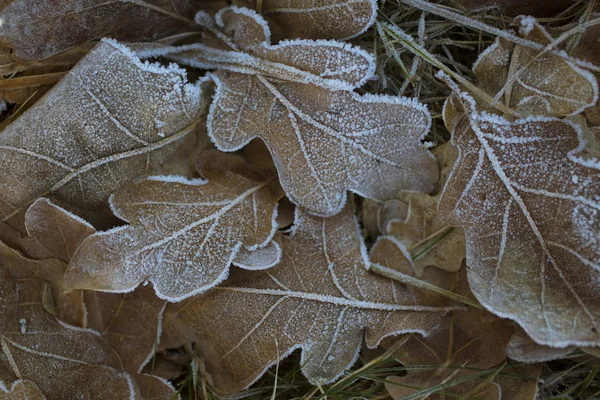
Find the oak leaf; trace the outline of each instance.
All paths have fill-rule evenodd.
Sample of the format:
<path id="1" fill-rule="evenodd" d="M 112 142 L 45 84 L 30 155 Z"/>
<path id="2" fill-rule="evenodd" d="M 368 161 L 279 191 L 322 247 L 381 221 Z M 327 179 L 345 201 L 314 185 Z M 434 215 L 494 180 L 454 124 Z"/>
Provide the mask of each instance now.
<path id="1" fill-rule="evenodd" d="M 351 208 L 348 204 L 339 215 L 326 219 L 313 216 L 298 208 L 293 229 L 289 237 L 280 237 L 283 254 L 281 262 L 272 270 L 256 272 L 242 271 L 213 291 L 181 303 L 168 305 L 165 330 L 173 346 L 189 340 L 196 343 L 218 390 L 227 393 L 233 393 L 248 387 L 264 373 L 267 368 L 296 349 L 301 349 L 301 370 L 313 384 L 322 384 L 333 381 L 355 362 L 364 336 L 368 347 L 376 347 L 384 337 L 405 332 L 427 332 L 438 324 L 443 313 L 456 307 L 447 305 L 443 299 L 427 296 L 422 300 L 411 288 L 367 272 L 369 261 Z"/>
<path id="2" fill-rule="evenodd" d="M 467 310 L 457 310 L 444 317 L 439 326 L 424 338 L 414 334 L 399 340 L 405 340 L 404 344 L 397 349 L 398 353 L 403 355 L 397 359 L 405 366 L 431 366 L 431 369 L 409 370 L 407 376 L 391 376 L 385 379 L 390 382 L 385 385 L 392 398 L 399 399 L 436 386 L 444 382 L 465 378 L 474 372 L 491 368 L 501 363 L 506 358 L 505 349 L 513 330 L 512 326 L 487 312 L 472 307 Z M 444 389 L 444 393 L 460 397 L 469 394 L 469 398 L 478 398 L 496 400 L 503 398 L 497 385 L 489 383 L 480 378 L 473 378 Z M 454 273 L 458 281 L 456 292 L 464 297 L 472 298 L 466 276 L 465 266 L 459 274 Z M 430 394 L 422 397 L 430 399 L 446 398 L 440 394 Z M 427 272 L 433 277 L 440 273 L 436 268 L 429 268 Z M 407 262 L 399 255 L 394 263 Z M 388 247 L 384 250 L 388 253 L 400 253 Z M 446 277 L 446 286 L 453 281 Z"/>
<path id="3" fill-rule="evenodd" d="M 72 289 L 100 290 L 115 292 L 131 291 L 144 281 L 151 281 L 158 296 L 171 301 L 177 301 L 212 288 L 226 278 L 231 264 L 242 247 L 247 250 L 264 249 L 269 254 L 279 254 L 271 241 L 277 227 L 275 219 L 277 202 L 282 194 L 271 186 L 272 178 L 257 181 L 228 171 L 206 170 L 204 176 L 207 180 L 188 180 L 170 176 L 153 177 L 127 187 L 111 196 L 111 207 L 115 215 L 131 224 L 93 235 L 87 238 L 75 254 L 65 278 L 65 287 Z M 253 269 L 268 268 L 274 264 L 262 265 L 255 259 L 248 261 L 247 256 L 237 264 Z"/>
<path id="4" fill-rule="evenodd" d="M 525 365 L 521 364 L 505 368 L 500 373 L 493 381 L 501 388 L 502 400 L 534 400 L 538 399 L 538 382 L 543 365 L 541 364 L 533 364 Z"/>
<path id="5" fill-rule="evenodd" d="M 375 21 L 377 10 L 377 4 L 375 0 L 314 0 L 310 1 L 300 0 L 289 1 L 285 0 L 263 0 L 259 12 L 270 21 L 283 29 L 275 30 L 285 38 L 292 39 L 300 38 L 305 39 L 336 39 L 343 40 L 355 37 L 366 31 Z M 238 2 L 252 9 L 257 9 L 257 0 L 243 0 Z"/>
<path id="6" fill-rule="evenodd" d="M 43 394 L 35 383 L 31 381 L 25 380 L 18 380 L 14 381 L 10 387 L 3 387 L 2 382 L 0 382 L 0 400 L 46 400 Z"/>
<path id="7" fill-rule="evenodd" d="M 523 115 L 538 115 L 559 116 L 574 115 L 589 107 L 595 105 L 598 99 L 598 83 L 593 74 L 554 54 L 533 49 L 511 42 L 498 36 L 496 41 L 482 53 L 473 68 L 478 80 L 478 86 L 503 103 Z M 532 17 L 520 17 L 514 21 L 519 27 L 520 37 L 546 45 L 552 42 L 552 36 Z"/>
<path id="8" fill-rule="evenodd" d="M 43 294 L 47 282 L 43 276 L 45 272 L 42 268 L 37 275 L 20 263 L 5 257 L 7 251 L 3 250 L 1 256 L 0 278 L 1 308 L 3 312 L 0 318 L 0 339 L 2 351 L 6 356 L 11 370 L 18 379 L 26 379 L 34 382 L 47 399 L 82 398 L 136 398 L 136 389 L 129 376 L 121 371 L 121 363 L 118 356 L 104 341 L 99 334 L 92 331 L 73 327 L 60 322 L 45 309 Z M 2 382 L 2 387 L 10 387 L 13 382 Z"/>
<path id="9" fill-rule="evenodd" d="M 412 251 L 416 274 L 419 278 L 428 266 L 435 266 L 450 272 L 455 272 L 460 269 L 465 257 L 465 238 L 463 229 L 458 227 L 450 227 L 440 219 L 437 210 L 442 191 L 434 196 L 418 193 L 401 193 L 396 199 L 387 201 L 380 207 L 378 214 L 379 225 L 382 233 L 395 238 Z M 440 173 L 441 177 L 437 187 L 443 187 L 454 165 L 458 154 L 455 148 L 449 142 L 433 150 L 441 169 Z"/>
<path id="10" fill-rule="evenodd" d="M 343 208 L 346 197 L 345 191 L 350 190 L 369 198 L 384 200 L 391 198 L 400 190 L 430 192 L 439 176 L 434 160 L 420 142 L 430 128 L 430 116 L 426 107 L 411 99 L 379 95 L 359 95 L 349 90 L 361 86 L 374 72 L 372 57 L 362 50 L 338 42 L 300 40 L 283 42 L 275 46 L 270 45 L 270 34 L 264 20 L 252 11 L 235 7 L 219 11 L 213 24 L 205 17 L 202 22 L 213 29 L 234 51 L 225 51 L 202 44 L 139 52 L 140 56 L 168 55 L 170 59 L 196 67 L 220 69 L 210 76 L 217 86 L 208 118 L 208 132 L 219 150 L 231 152 L 242 148 L 254 138 L 260 137 L 270 150 L 282 185 L 292 202 L 322 216 L 334 215 Z"/>
<path id="11" fill-rule="evenodd" d="M 187 84 L 185 71 L 175 66 L 165 67 L 141 62 L 126 48 L 113 41 L 105 40 L 100 43 L 41 100 L 3 131 L 0 140 L 0 168 L 4 171 L 0 178 L 0 217 L 3 222 L 9 222 L 40 196 L 52 195 L 54 201 L 71 209 L 85 211 L 103 206 L 109 194 L 135 179 L 148 173 L 148 169 L 160 164 L 182 144 L 194 139 L 195 118 L 201 113 L 200 87 Z"/>
<path id="12" fill-rule="evenodd" d="M 452 143 L 459 148 L 459 158 L 445 187 L 438 211 L 450 225 L 463 227 L 466 231 L 468 276 L 473 292 L 482 305 L 496 314 L 516 321 L 535 342 L 553 347 L 580 346 L 597 346 L 600 342 L 599 322 L 600 304 L 595 293 L 599 291 L 600 267 L 597 262 L 600 258 L 600 164 L 597 160 L 581 158 L 580 153 L 584 147 L 582 130 L 568 121 L 542 117 L 532 117 L 511 122 L 503 118 L 477 111 L 473 100 L 464 93 L 453 96 L 463 98 L 465 112 L 452 131 Z"/>
<path id="13" fill-rule="evenodd" d="M 0 38 L 2 42 L 14 48 L 18 57 L 26 59 L 42 59 L 92 40 L 104 37 L 112 37 L 119 40 L 134 41 L 153 40 L 186 30 L 194 30 L 192 17 L 196 10 L 192 0 L 158 0 L 136 1 L 119 0 L 101 3 L 88 0 L 62 0 L 58 3 L 50 3 L 44 0 L 11 0 L 4 2 L 0 11 L 0 19 L 4 22 L 0 26 Z"/>

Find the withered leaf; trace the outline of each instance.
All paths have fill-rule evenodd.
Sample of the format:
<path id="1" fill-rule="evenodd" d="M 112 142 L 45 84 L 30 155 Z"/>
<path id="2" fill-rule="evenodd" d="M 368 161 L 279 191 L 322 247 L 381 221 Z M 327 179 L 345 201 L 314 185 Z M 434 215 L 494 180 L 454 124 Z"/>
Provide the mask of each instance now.
<path id="1" fill-rule="evenodd" d="M 194 120 L 199 113 L 201 101 L 199 87 L 186 84 L 186 72 L 174 66 L 166 68 L 157 65 L 141 63 L 129 50 L 113 41 L 105 40 L 98 45 L 48 94 L 2 132 L 0 139 L 0 167 L 4 173 L 0 176 L 0 219 L 7 222 L 41 196 L 52 194 L 56 203 L 84 211 L 102 206 L 109 194 L 136 178 L 146 174 L 149 168 L 161 163 L 186 139 L 193 139 Z"/>
<path id="2" fill-rule="evenodd" d="M 17 380 L 12 383 L 12 386 L 8 387 L 3 387 L 2 381 L 0 383 L 0 400 L 46 400 L 43 394 L 35 383 L 31 381 L 25 380 Z"/>
<path id="3" fill-rule="evenodd" d="M 538 381 L 542 368 L 542 364 L 533 364 L 529 365 L 518 365 L 503 369 L 499 375 L 495 378 L 494 382 L 498 384 L 501 388 L 502 400 L 534 400 L 538 399 Z"/>
<path id="4" fill-rule="evenodd" d="M 576 350 L 574 347 L 556 348 L 551 347 L 538 344 L 528 337 L 526 333 L 521 328 L 517 328 L 511 337 L 506 347 L 506 352 L 509 357 L 514 360 L 527 363 L 535 363 L 566 358 L 568 354 Z"/>
<path id="5" fill-rule="evenodd" d="M 359 35 L 368 29 L 375 20 L 377 9 L 377 4 L 375 0 L 270 0 L 263 0 L 259 12 L 268 19 L 280 27 L 281 35 L 286 38 L 291 39 L 301 38 L 306 39 L 348 39 Z M 238 2 L 256 10 L 258 0 L 243 0 Z"/>
<path id="6" fill-rule="evenodd" d="M 369 198 L 384 200 L 391 198 L 400 190 L 430 192 L 438 178 L 438 172 L 433 159 L 420 142 L 430 127 L 430 115 L 425 107 L 412 99 L 378 95 L 359 95 L 348 90 L 359 86 L 373 73 L 371 57 L 363 51 L 338 42 L 298 40 L 270 46 L 267 26 L 260 16 L 246 9 L 230 8 L 217 13 L 215 26 L 230 45 L 250 53 L 228 52 L 191 46 L 161 50 L 158 54 L 169 54 L 175 61 L 205 68 L 220 68 L 211 77 L 216 84 L 216 90 L 207 123 L 210 136 L 220 151 L 236 151 L 258 136 L 263 140 L 271 152 L 282 185 L 291 201 L 318 215 L 328 216 L 337 213 L 343 208 L 346 197 L 345 191 L 350 190 Z"/>
<path id="7" fill-rule="evenodd" d="M 481 11 L 493 9 L 498 9 L 510 16 L 527 15 L 532 15 L 538 17 L 550 17 L 562 9 L 567 7 L 572 4 L 572 0 L 451 0 L 452 4 L 465 11 Z"/>
<path id="8" fill-rule="evenodd" d="M 466 248 L 463 228 L 455 227 L 450 227 L 440 219 L 437 210 L 438 204 L 441 197 L 441 192 L 434 196 L 418 193 L 400 193 L 395 200 L 386 201 L 379 210 L 378 217 L 380 228 L 383 233 L 397 239 L 408 248 L 412 250 L 414 264 L 417 276 L 421 276 L 427 266 L 435 266 L 450 272 L 455 272 L 459 270 L 465 257 Z M 437 158 L 441 168 L 440 187 L 444 185 L 452 169 L 457 156 L 456 148 L 449 143 L 447 143 L 434 149 L 433 153 Z"/>
<path id="9" fill-rule="evenodd" d="M 506 359 L 505 348 L 514 328 L 486 311 L 470 308 L 465 311 L 454 311 L 443 319 L 440 325 L 425 338 L 411 334 L 403 345 L 398 348 L 398 353 L 403 355 L 397 360 L 407 367 L 419 365 L 437 366 L 437 368 L 418 370 L 410 370 L 406 376 L 391 376 L 387 378 L 386 389 L 395 400 L 415 393 L 422 389 L 428 389 L 446 381 L 464 378 L 476 371 L 488 369 L 499 364 Z M 469 398 L 496 400 L 504 398 L 497 385 L 491 382 L 487 383 L 481 378 L 474 378 L 444 389 L 444 393 L 449 393 L 460 397 L 469 394 Z M 472 297 L 466 277 L 466 272 L 463 267 L 456 291 L 466 297 Z M 423 398 L 434 399 L 447 398 L 440 394 L 433 394 Z"/>
<path id="10" fill-rule="evenodd" d="M 47 399 L 82 398 L 112 398 L 135 398 L 135 389 L 129 376 L 121 372 L 120 360 L 114 351 L 108 347 L 100 335 L 92 331 L 75 328 L 60 322 L 43 307 L 42 294 L 45 281 L 29 275 L 29 271 L 24 271 L 18 266 L 6 261 L 3 256 L 1 270 L 0 291 L 3 295 L 0 299 L 4 311 L 0 320 L 0 340 L 3 353 L 6 355 L 10 368 L 18 379 L 28 379 L 36 384 Z M 2 387 L 11 387 L 12 382 L 2 382 Z"/>
<path id="11" fill-rule="evenodd" d="M 294 227 L 290 237 L 280 237 L 283 254 L 282 261 L 270 271 L 253 272 L 241 271 L 239 275 L 212 291 L 184 302 L 167 306 L 165 332 L 178 331 L 179 341 L 193 340 L 201 351 L 217 389 L 228 394 L 244 389 L 260 377 L 268 367 L 298 348 L 302 349 L 301 359 L 302 371 L 314 385 L 334 381 L 355 361 L 364 335 L 368 347 L 376 347 L 384 337 L 404 332 L 427 332 L 439 323 L 440 317 L 445 311 L 454 308 L 438 298 L 427 298 L 422 301 L 410 288 L 367 272 L 369 263 L 350 205 L 339 214 L 327 219 L 311 216 L 305 211 L 297 211 Z"/>
<path id="12" fill-rule="evenodd" d="M 186 180 L 176 177 L 153 177 L 125 188 L 111 196 L 111 208 L 116 215 L 131 224 L 93 235 L 87 238 L 75 254 L 65 278 L 65 287 L 72 289 L 82 289 L 121 292 L 130 291 L 146 280 L 151 281 L 158 296 L 171 301 L 177 301 L 215 286 L 227 277 L 229 267 L 243 245 L 248 251 L 268 246 L 277 228 L 275 219 L 277 201 L 281 195 L 269 185 L 272 179 L 257 181 L 229 172 L 207 171 L 203 174 L 208 180 Z M 243 260 L 237 264 L 243 266 Z M 271 267 L 272 263 L 262 268 Z"/>
<path id="13" fill-rule="evenodd" d="M 2 42 L 14 48 L 18 57 L 26 59 L 42 59 L 76 46 L 88 41 L 105 37 L 112 37 L 119 40 L 136 41 L 152 40 L 193 28 L 192 18 L 196 10 L 192 0 L 158 0 L 136 1 L 119 0 L 100 3 L 90 0 L 62 0 L 58 3 L 50 3 L 44 0 L 13 0 L 5 2 L 0 12 L 0 19 L 4 22 L 0 26 L 0 38 Z"/>
<path id="14" fill-rule="evenodd" d="M 576 114 L 595 104 L 598 99 L 598 82 L 592 74 L 557 55 L 549 52 L 544 53 L 509 41 L 498 36 L 496 41 L 481 54 L 473 69 L 478 79 L 478 85 L 492 96 L 496 96 L 498 101 L 524 115 L 536 115 L 563 116 Z M 521 37 L 546 45 L 552 42 L 552 38 L 545 29 L 532 17 L 520 17 L 514 22 L 520 26 L 519 33 Z"/>
<path id="15" fill-rule="evenodd" d="M 600 344 L 599 320 L 600 306 L 597 295 L 600 279 L 600 211 L 600 164 L 597 160 L 581 158 L 578 154 L 584 147 L 581 130 L 574 124 L 553 118 L 532 117 L 512 122 L 475 110 L 474 101 L 462 92 L 467 111 L 452 132 L 452 141 L 459 149 L 460 155 L 439 204 L 439 213 L 452 225 L 464 227 L 467 239 L 467 263 L 469 267 L 469 279 L 473 292 L 481 303 L 495 314 L 515 320 L 535 342 L 555 347 L 565 347 L 571 345 L 592 346 Z"/>

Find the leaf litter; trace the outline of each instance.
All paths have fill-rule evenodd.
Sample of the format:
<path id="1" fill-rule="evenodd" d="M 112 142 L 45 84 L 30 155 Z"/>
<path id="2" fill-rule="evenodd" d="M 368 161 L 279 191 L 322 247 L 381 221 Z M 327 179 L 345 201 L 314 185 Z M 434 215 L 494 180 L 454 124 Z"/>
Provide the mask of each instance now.
<path id="1" fill-rule="evenodd" d="M 594 1 L 574 4 L 498 1 L 476 4 L 455 0 L 450 3 L 469 13 L 421 0 L 382 2 L 349 0 L 196 2 L 113 2 L 77 9 L 84 1 L 72 0 L 55 9 L 44 5 L 26 12 L 35 0 L 14 0 L 0 9 L 11 22 L 0 27 L 3 44 L 0 67 L 4 71 L 0 157 L 3 167 L 0 235 L 2 275 L 0 390 L 1 398 L 153 398 L 242 396 L 281 398 L 446 398 L 527 399 L 552 397 L 593 398 L 598 394 L 597 331 L 598 171 L 597 64 L 595 56 L 598 16 Z M 39 23 L 37 34 L 22 35 L 29 19 L 53 13 L 61 23 Z M 206 219 L 188 206 L 199 202 L 217 206 Z M 107 35 L 136 43 L 91 42 Z M 243 211 L 225 205 L 241 194 Z M 44 340 L 45 332 L 67 338 L 60 343 Z M 154 22 L 147 30 L 138 29 L 141 20 Z M 261 186 L 246 200 L 245 188 Z M 97 383 L 110 377 L 114 390 Z M 254 193 L 263 193 L 268 201 L 257 201 Z M 120 16 L 106 22 L 106 12 Z"/>

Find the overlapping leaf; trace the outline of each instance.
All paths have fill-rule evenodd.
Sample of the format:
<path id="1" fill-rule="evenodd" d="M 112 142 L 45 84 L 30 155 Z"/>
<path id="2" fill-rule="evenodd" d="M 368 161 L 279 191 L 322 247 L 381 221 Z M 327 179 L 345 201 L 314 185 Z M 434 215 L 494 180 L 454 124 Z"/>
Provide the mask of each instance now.
<path id="1" fill-rule="evenodd" d="M 92 0 L 62 0 L 58 3 L 53 3 L 42 0 L 8 0 L 3 2 L 0 12 L 0 18 L 3 22 L 0 26 L 0 39 L 15 49 L 18 57 L 26 59 L 42 59 L 94 39 L 99 39 L 107 36 L 122 40 L 152 40 L 188 29 L 193 29 L 192 17 L 195 11 L 194 0 L 158 0 L 136 1 L 119 0 L 100 3 Z"/>
<path id="2" fill-rule="evenodd" d="M 453 225 L 464 226 L 467 238 L 467 263 L 469 267 L 469 279 L 473 292 L 481 303 L 496 314 L 516 320 L 537 343 L 558 347 L 573 345 L 591 346 L 600 344 L 599 320 L 600 306 L 597 295 L 600 279 L 600 164 L 595 160 L 582 158 L 577 154 L 584 148 L 581 131 L 574 124 L 551 118 L 531 118 L 510 122 L 504 119 L 475 111 L 472 99 L 463 93 L 467 111 L 454 127 L 452 141 L 459 149 L 460 156 L 444 191 L 439 207 L 440 215 Z"/>
<path id="3" fill-rule="evenodd" d="M 56 201 L 74 209 L 86 211 L 102 206 L 110 193 L 148 172 L 149 168 L 161 163 L 185 140 L 193 140 L 194 121 L 202 109 L 199 87 L 186 84 L 186 72 L 174 66 L 168 68 L 142 63 L 125 48 L 112 41 L 103 41 L 84 59 L 41 101 L 36 104 L 4 130 L 0 139 L 0 167 L 3 172 L 0 178 L 0 219 L 8 222 L 39 197 L 51 194 Z"/>
<path id="4" fill-rule="evenodd" d="M 513 43 L 498 36 L 496 41 L 481 54 L 473 69 L 478 79 L 478 85 L 499 101 L 525 115 L 565 116 L 579 113 L 586 108 L 593 106 L 598 99 L 598 84 L 593 74 L 550 52 L 544 52 Z M 521 17 L 515 21 L 520 27 L 519 32 L 521 37 L 546 45 L 552 42 L 552 38 L 545 29 L 532 17 Z"/>
<path id="5" fill-rule="evenodd" d="M 404 366 L 431 366 L 431 369 L 409 371 L 406 376 L 392 376 L 387 378 L 391 383 L 386 384 L 387 390 L 394 399 L 400 399 L 422 390 L 430 389 L 442 383 L 467 380 L 444 389 L 443 392 L 460 397 L 467 395 L 471 398 L 497 400 L 504 397 L 496 384 L 477 378 L 467 379 L 469 375 L 480 370 L 490 369 L 506 359 L 505 348 L 514 329 L 504 321 L 476 308 L 471 308 L 465 311 L 453 311 L 451 315 L 445 317 L 442 322 L 429 336 L 422 338 L 412 334 L 398 350 L 403 355 L 399 360 Z M 472 297 L 467 282 L 464 268 L 456 292 L 466 297 Z M 431 399 L 446 398 L 440 393 L 422 397 Z"/>
<path id="6" fill-rule="evenodd" d="M 436 297 L 422 296 L 405 286 L 367 272 L 368 260 L 351 207 L 347 206 L 339 215 L 325 219 L 311 216 L 302 210 L 297 213 L 294 230 L 290 237 L 280 237 L 283 254 L 282 261 L 274 269 L 263 272 L 243 272 L 211 292 L 172 306 L 168 313 L 165 331 L 177 331 L 180 340 L 184 338 L 194 341 L 202 352 L 217 389 L 229 393 L 243 389 L 260 377 L 268 367 L 298 348 L 302 349 L 302 371 L 314 384 L 322 384 L 334 380 L 355 361 L 364 335 L 368 347 L 376 347 L 384 337 L 404 332 L 426 332 L 438 324 L 443 313 L 455 307 L 445 305 L 444 300 Z"/>
<path id="7" fill-rule="evenodd" d="M 463 229 L 450 227 L 439 218 L 437 211 L 438 204 L 441 197 L 441 191 L 435 196 L 417 193 L 409 194 L 400 194 L 397 199 L 385 202 L 378 211 L 378 218 L 381 232 L 394 237 L 412 251 L 417 276 L 421 276 L 424 272 L 426 267 L 433 266 L 452 272 L 459 271 L 465 257 L 465 238 Z M 457 151 L 450 143 L 437 147 L 433 152 L 441 168 L 441 177 L 438 187 L 442 187 L 451 171 L 457 156 Z"/>
<path id="8" fill-rule="evenodd" d="M 207 290 L 227 277 L 229 267 L 242 247 L 249 251 L 267 246 L 276 231 L 276 205 L 281 193 L 270 185 L 272 178 L 263 178 L 257 181 L 228 171 L 209 171 L 203 173 L 209 182 L 198 179 L 190 181 L 174 177 L 154 177 L 125 188 L 111 197 L 112 210 L 119 218 L 128 221 L 130 225 L 92 235 L 79 248 L 70 264 L 64 285 L 72 289 L 82 289 L 127 292 L 147 280 L 153 283 L 156 293 L 162 298 L 176 301 Z M 268 268 L 274 264 L 257 265 L 246 258 L 238 264 L 253 269 Z M 266 252 L 273 254 L 272 247 Z"/>
<path id="9" fill-rule="evenodd" d="M 262 0 L 259 12 L 268 19 L 277 25 L 280 29 L 275 28 L 275 32 L 280 32 L 283 37 L 291 39 L 301 38 L 306 39 L 347 39 L 357 36 L 365 31 L 372 25 L 375 19 L 377 10 L 377 4 L 375 0 L 283 0 Z M 240 3 L 254 9 L 257 7 L 257 0 L 241 0 Z"/>
<path id="10" fill-rule="evenodd" d="M 342 210 L 348 189 L 367 197 L 383 200 L 393 197 L 399 190 L 430 192 L 438 178 L 434 160 L 422 146 L 421 140 L 430 127 L 430 116 L 425 107 L 413 100 L 397 97 L 369 95 L 360 96 L 348 90 L 359 86 L 373 74 L 372 59 L 365 52 L 338 42 L 301 40 L 284 42 L 276 46 L 269 45 L 270 35 L 264 19 L 247 9 L 231 8 L 220 11 L 213 25 L 204 17 L 203 23 L 215 30 L 229 47 L 245 51 L 234 52 L 194 45 L 141 52 L 144 56 L 163 54 L 181 63 L 204 68 L 220 68 L 212 77 L 217 87 L 208 119 L 209 134 L 220 151 L 235 151 L 257 137 L 261 138 L 270 149 L 283 187 L 292 201 L 319 215 L 332 215 Z"/>
<path id="11" fill-rule="evenodd" d="M 572 4 L 570 0 L 451 0 L 452 4 L 463 10 L 474 12 L 486 10 L 498 9 L 503 12 L 511 16 L 526 15 L 532 15 L 538 17 L 548 17 Z"/>

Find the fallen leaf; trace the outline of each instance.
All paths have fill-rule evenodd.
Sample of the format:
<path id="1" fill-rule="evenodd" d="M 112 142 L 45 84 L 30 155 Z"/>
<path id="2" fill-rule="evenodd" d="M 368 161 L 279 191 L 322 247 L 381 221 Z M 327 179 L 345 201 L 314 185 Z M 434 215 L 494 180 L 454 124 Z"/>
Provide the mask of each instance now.
<path id="1" fill-rule="evenodd" d="M 478 86 L 491 95 L 496 97 L 498 101 L 524 115 L 564 116 L 577 114 L 589 107 L 595 105 L 598 99 L 598 83 L 593 74 L 554 54 L 533 49 L 511 42 L 498 36 L 495 42 L 482 53 L 473 68 L 478 80 Z M 551 43 L 553 39 L 545 29 L 532 17 L 519 17 L 514 21 L 519 28 L 520 37 L 545 45 Z"/>
<path id="2" fill-rule="evenodd" d="M 529 363 L 537 363 L 566 358 L 568 354 L 576 350 L 574 347 L 556 348 L 551 347 L 538 344 L 528 337 L 526 333 L 521 328 L 517 328 L 511 337 L 506 347 L 507 355 L 512 359 L 520 362 Z"/>
<path id="3" fill-rule="evenodd" d="M 542 368 L 542 364 L 532 364 L 530 365 L 521 365 L 511 366 L 502 370 L 493 381 L 501 387 L 502 400 L 534 400 L 538 399 L 538 382 Z"/>
<path id="4" fill-rule="evenodd" d="M 350 190 L 369 198 L 384 200 L 394 197 L 400 190 L 430 192 L 439 176 L 434 160 L 420 142 L 430 127 L 430 116 L 425 106 L 412 99 L 379 95 L 359 95 L 349 90 L 359 86 L 373 74 L 373 59 L 366 52 L 339 42 L 298 40 L 271 46 L 265 20 L 248 9 L 230 8 L 219 11 L 213 25 L 205 19 L 205 24 L 215 30 L 231 48 L 245 51 L 225 51 L 202 44 L 138 52 L 141 56 L 164 55 L 178 62 L 200 68 L 219 68 L 210 76 L 217 86 L 207 123 L 210 136 L 220 151 L 236 151 L 259 136 L 271 151 L 281 184 L 292 202 L 322 216 L 334 215 L 343 208 L 346 197 L 345 191 Z"/>
<path id="5" fill-rule="evenodd" d="M 121 372 L 120 360 L 114 351 L 108 347 L 100 335 L 92 331 L 72 327 L 60 322 L 44 309 L 41 295 L 46 281 L 34 277 L 2 256 L 0 291 L 3 295 L 0 300 L 4 311 L 0 320 L 0 339 L 2 350 L 9 362 L 10 368 L 19 379 L 33 380 L 48 400 L 70 398 L 88 398 L 92 397 L 101 399 L 128 398 L 135 398 L 135 389 L 129 376 Z M 2 387 L 11 387 L 12 382 L 2 382 Z"/>
<path id="6" fill-rule="evenodd" d="M 438 324 L 443 313 L 457 306 L 446 306 L 446 301 L 437 297 L 426 297 L 427 301 L 421 301 L 412 289 L 396 282 L 374 275 L 367 271 L 369 262 L 352 209 L 348 204 L 337 216 L 325 219 L 312 216 L 304 211 L 297 210 L 295 224 L 289 237 L 280 237 L 283 256 L 279 265 L 269 271 L 253 272 L 241 271 L 229 281 L 219 286 L 213 291 L 181 303 L 168 305 L 164 331 L 174 346 L 189 339 L 195 343 L 205 361 L 217 389 L 226 393 L 234 393 L 251 385 L 272 365 L 296 349 L 301 349 L 301 370 L 312 384 L 324 384 L 335 380 L 356 361 L 363 337 L 370 348 L 376 347 L 384 337 L 405 332 L 427 332 Z"/>
<path id="7" fill-rule="evenodd" d="M 3 387 L 0 381 L 0 400 L 46 400 L 43 394 L 35 383 L 31 381 L 25 380 L 18 380 L 13 382 L 11 387 L 7 388 Z"/>
<path id="8" fill-rule="evenodd" d="M 276 31 L 281 31 L 282 36 L 289 39 L 334 39 L 345 40 L 358 36 L 367 30 L 375 21 L 377 10 L 377 2 L 373 0 L 314 0 L 310 1 L 298 0 L 263 0 L 258 11 L 271 22 L 282 28 Z M 257 0 L 243 0 L 238 3 L 257 10 Z"/>
<path id="9" fill-rule="evenodd" d="M 63 0 L 59 3 L 49 3 L 44 0 L 14 0 L 5 2 L 0 12 L 0 19 L 4 22 L 0 27 L 0 39 L 4 44 L 13 47 L 18 57 L 25 59 L 42 59 L 92 40 L 104 37 L 112 37 L 119 40 L 136 41 L 155 40 L 162 37 L 188 30 L 194 30 L 193 15 L 196 10 L 192 0 L 163 0 L 133 1 L 121 0 L 99 3 L 87 0 Z"/>
<path id="10" fill-rule="evenodd" d="M 581 130 L 570 122 L 553 118 L 531 117 L 511 122 L 501 117 L 479 112 L 475 108 L 475 102 L 466 93 L 460 93 L 467 111 L 452 133 L 452 143 L 459 148 L 459 158 L 444 189 L 438 211 L 449 224 L 463 227 L 466 231 L 468 276 L 473 292 L 482 305 L 496 314 L 516 321 L 536 343 L 554 347 L 579 346 L 597 346 L 600 342 L 598 319 L 600 305 L 595 294 L 599 291 L 600 273 L 597 261 L 600 257 L 600 162 L 580 157 L 579 153 L 584 147 Z"/>
<path id="11" fill-rule="evenodd" d="M 392 398 L 399 399 L 436 386 L 442 383 L 457 381 L 479 371 L 491 369 L 506 359 L 505 348 L 513 329 L 510 325 L 486 311 L 470 308 L 465 311 L 454 311 L 443 319 L 440 325 L 425 338 L 411 334 L 406 341 L 397 351 L 403 355 L 397 359 L 406 367 L 417 366 L 431 366 L 431 369 L 409 370 L 407 376 L 390 376 L 385 379 L 391 382 L 385 385 Z M 496 400 L 503 398 L 497 385 L 475 377 L 442 390 L 450 396 L 460 397 L 469 394 L 468 398 L 492 399 Z M 466 277 L 466 271 L 463 267 L 458 284 L 457 293 L 465 297 L 472 298 Z M 440 393 L 422 397 L 430 399 L 446 397 Z M 436 273 L 433 267 L 430 273 Z"/>
<path id="12" fill-rule="evenodd" d="M 135 179 L 148 173 L 148 169 L 161 163 L 186 140 L 195 140 L 192 134 L 196 119 L 202 110 L 199 87 L 186 84 L 186 72 L 174 66 L 165 68 L 158 65 L 141 63 L 128 49 L 113 41 L 105 40 L 96 47 L 58 84 L 48 94 L 2 132 L 0 139 L 0 167 L 3 171 L 0 181 L 0 191 L 2 198 L 0 205 L 0 219 L 7 223 L 40 196 L 52 195 L 54 201 L 71 209 L 86 211 L 103 206 L 109 194 Z"/>
<path id="13" fill-rule="evenodd" d="M 229 267 L 243 245 L 248 251 L 268 246 L 276 230 L 276 205 L 281 194 L 270 186 L 272 179 L 253 180 L 227 171 L 223 172 L 209 170 L 204 173 L 205 181 L 199 179 L 191 181 L 171 176 L 153 177 L 127 187 L 113 195 L 110 200 L 112 209 L 117 216 L 131 224 L 89 236 L 76 252 L 65 277 L 65 288 L 72 289 L 101 290 L 115 292 L 126 292 L 132 290 L 144 281 L 151 281 L 158 296 L 171 301 L 177 301 L 212 288 L 228 276 Z M 271 267 L 272 263 L 261 267 Z M 264 251 L 271 253 L 271 248 Z M 238 265 L 244 265 L 242 260 Z"/>
<path id="14" fill-rule="evenodd" d="M 450 272 L 455 272 L 459 270 L 465 257 L 466 249 L 464 232 L 462 228 L 451 227 L 439 218 L 437 210 L 441 194 L 434 196 L 419 193 L 401 194 L 394 200 L 388 200 L 380 208 L 378 217 L 380 228 L 383 234 L 394 237 L 411 250 L 417 277 L 421 277 L 428 266 L 435 266 Z M 454 165 L 458 154 L 455 147 L 447 143 L 433 150 L 441 169 L 440 186 L 444 185 Z"/>

